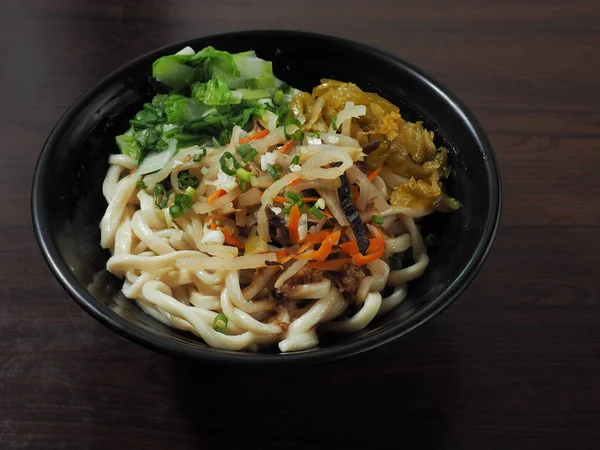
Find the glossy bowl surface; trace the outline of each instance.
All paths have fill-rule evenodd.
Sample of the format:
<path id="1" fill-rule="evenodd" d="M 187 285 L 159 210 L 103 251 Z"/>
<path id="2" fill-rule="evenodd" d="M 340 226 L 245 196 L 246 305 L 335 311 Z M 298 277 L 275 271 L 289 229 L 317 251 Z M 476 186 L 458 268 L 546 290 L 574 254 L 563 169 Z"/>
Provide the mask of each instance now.
<path id="1" fill-rule="evenodd" d="M 199 360 L 240 364 L 275 364 L 324 362 L 368 350 L 395 339 L 430 319 L 454 301 L 473 279 L 481 267 L 491 247 L 499 221 L 501 201 L 501 184 L 497 162 L 488 139 L 472 113 L 450 92 L 409 64 L 373 48 L 333 37 L 293 31 L 248 31 L 200 38 L 167 46 L 137 58 L 111 74 L 78 99 L 55 126 L 41 152 L 33 179 L 32 210 L 34 229 L 42 252 L 52 272 L 64 289 L 81 307 L 98 320 L 127 338 L 162 353 Z M 400 106 L 402 115 L 409 120 L 421 120 L 439 136 L 437 144 L 449 147 L 453 172 L 447 184 L 451 193 L 463 203 L 461 210 L 455 214 L 430 216 L 422 222 L 425 232 L 434 232 L 441 244 L 430 253 L 431 262 L 424 276 L 409 284 L 409 296 L 402 305 L 357 334 L 339 337 L 324 336 L 319 347 L 291 354 L 237 352 L 213 349 L 191 334 L 169 328 L 149 317 L 120 293 L 121 282 L 104 269 L 110 253 L 100 248 L 99 223 L 106 206 L 100 189 L 108 166 L 108 154 L 117 150 L 113 138 L 127 128 L 128 120 L 153 93 L 149 78 L 152 62 L 162 55 L 174 53 L 188 44 L 197 50 L 209 45 L 232 52 L 254 49 L 262 59 L 273 61 L 276 76 L 298 89 L 309 90 L 323 77 L 355 82 L 365 90 L 374 91 Z"/>

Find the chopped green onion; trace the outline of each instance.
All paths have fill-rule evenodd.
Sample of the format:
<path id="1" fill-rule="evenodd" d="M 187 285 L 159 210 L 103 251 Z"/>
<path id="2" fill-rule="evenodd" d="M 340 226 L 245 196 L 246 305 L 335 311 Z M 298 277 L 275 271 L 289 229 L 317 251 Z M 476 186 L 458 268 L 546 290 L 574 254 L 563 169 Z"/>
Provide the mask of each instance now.
<path id="1" fill-rule="evenodd" d="M 178 183 L 179 189 L 183 190 L 187 188 L 188 186 L 194 188 L 198 187 L 199 183 L 199 181 L 197 177 L 189 174 L 187 171 L 183 171 L 179 173 Z"/>
<path id="2" fill-rule="evenodd" d="M 279 164 L 275 164 L 272 166 L 277 172 L 281 173 L 283 169 L 283 167 Z"/>
<path id="3" fill-rule="evenodd" d="M 170 206 L 168 210 L 172 218 L 176 218 L 180 217 L 183 213 L 183 208 L 176 204 L 174 204 Z"/>
<path id="4" fill-rule="evenodd" d="M 240 180 L 239 185 L 240 190 L 243 192 L 245 192 L 247 190 L 249 182 L 242 180 Z"/>
<path id="5" fill-rule="evenodd" d="M 324 213 L 315 205 L 313 205 L 309 210 L 312 215 L 317 219 L 321 219 L 324 217 Z"/>
<path id="6" fill-rule="evenodd" d="M 238 178 L 244 182 L 248 183 L 249 182 L 251 181 L 252 174 L 244 169 L 243 168 L 239 168 L 235 173 Z"/>
<path id="7" fill-rule="evenodd" d="M 227 330 L 228 320 L 226 316 L 222 314 L 218 314 L 215 318 L 213 324 L 213 329 L 218 332 L 223 333 Z"/>
<path id="8" fill-rule="evenodd" d="M 241 145 L 236 148 L 236 152 L 243 158 L 245 158 L 248 153 L 254 150 L 255 149 L 251 146 L 252 145 L 247 143 Z"/>
<path id="9" fill-rule="evenodd" d="M 144 182 L 143 180 L 139 180 L 136 184 L 136 186 L 139 190 L 143 190 L 147 188 L 147 186 Z"/>
<path id="10" fill-rule="evenodd" d="M 280 176 L 278 172 L 275 168 L 274 166 L 269 166 L 267 170 L 267 171 L 275 181 L 280 179 Z"/>
<path id="11" fill-rule="evenodd" d="M 301 202 L 301 198 L 299 194 L 297 192 L 291 191 L 286 191 L 285 196 L 292 204 L 296 203 Z"/>
<path id="12" fill-rule="evenodd" d="M 222 171 L 228 175 L 232 176 L 236 175 L 236 171 L 232 169 L 239 169 L 243 167 L 241 165 L 230 152 L 225 152 L 220 159 L 220 166 Z M 231 164 L 228 163 L 231 161 Z"/>
<path id="13" fill-rule="evenodd" d="M 284 95 L 283 91 L 279 89 L 273 94 L 273 103 L 278 106 L 284 103 Z"/>
<path id="14" fill-rule="evenodd" d="M 293 204 L 287 204 L 283 209 L 283 214 L 287 215 L 289 214 L 291 209 L 293 206 Z"/>
<path id="15" fill-rule="evenodd" d="M 292 158 L 292 162 L 290 163 L 292 166 L 300 163 L 300 155 L 297 155 Z"/>
<path id="16" fill-rule="evenodd" d="M 377 215 L 373 215 L 371 219 L 373 222 L 379 225 L 383 225 L 384 222 L 382 217 L 381 217 Z"/>
<path id="17" fill-rule="evenodd" d="M 186 194 L 176 193 L 175 196 L 174 201 L 175 205 L 177 205 L 181 207 L 184 211 L 187 211 L 191 209 L 192 204 L 192 200 L 190 196 Z"/>
<path id="18" fill-rule="evenodd" d="M 206 156 L 207 152 L 206 148 L 201 148 L 201 153 L 195 154 L 193 157 L 193 162 L 200 162 L 203 157 Z"/>
<path id="19" fill-rule="evenodd" d="M 195 196 L 196 191 L 193 187 L 189 186 L 188 186 L 185 191 L 186 194 L 192 198 Z"/>
<path id="20" fill-rule="evenodd" d="M 301 125 L 300 121 L 296 118 L 290 117 L 285 120 L 284 125 L 284 134 L 287 140 L 293 138 L 297 140 L 302 140 L 303 136 Z M 288 127 L 295 126 L 298 128 L 291 133 L 288 132 Z"/>
<path id="21" fill-rule="evenodd" d="M 337 116 L 333 116 L 331 120 L 332 127 L 334 131 L 337 131 Z"/>
<path id="22" fill-rule="evenodd" d="M 320 138 L 320 133 L 318 132 L 313 132 L 311 136 L 311 137 L 316 138 Z"/>
<path id="23" fill-rule="evenodd" d="M 163 185 L 159 183 L 155 186 L 153 197 L 154 195 L 154 199 L 155 205 L 162 209 L 165 207 L 168 201 L 168 196 L 166 191 Z"/>
<path id="24" fill-rule="evenodd" d="M 254 159 L 258 154 L 258 151 L 257 151 L 253 149 L 247 153 L 242 159 L 244 163 L 248 163 Z"/>

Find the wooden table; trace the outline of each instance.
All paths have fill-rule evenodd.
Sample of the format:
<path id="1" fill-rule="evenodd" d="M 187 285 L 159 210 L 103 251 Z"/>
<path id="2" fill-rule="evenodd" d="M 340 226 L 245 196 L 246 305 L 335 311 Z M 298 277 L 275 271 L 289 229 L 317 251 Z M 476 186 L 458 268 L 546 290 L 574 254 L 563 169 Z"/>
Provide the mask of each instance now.
<path id="1" fill-rule="evenodd" d="M 421 1 L 242 1 L 4 0 L 0 3 L 0 206 L 0 449 L 242 448 L 449 449 L 509 449 L 580 450 L 600 448 L 600 336 L 598 224 L 600 220 L 600 2 L 595 0 Z M 329 33 L 374 45 L 416 64 L 448 86 L 472 108 L 491 137 L 500 162 L 504 182 L 505 202 L 502 224 L 493 252 L 480 275 L 458 302 L 430 324 L 383 349 L 328 366 L 272 374 L 193 366 L 150 352 L 116 335 L 89 317 L 61 291 L 43 261 L 33 237 L 29 207 L 31 174 L 42 143 L 65 108 L 98 80 L 137 55 L 168 43 L 205 34 L 252 28 L 290 28 Z"/>

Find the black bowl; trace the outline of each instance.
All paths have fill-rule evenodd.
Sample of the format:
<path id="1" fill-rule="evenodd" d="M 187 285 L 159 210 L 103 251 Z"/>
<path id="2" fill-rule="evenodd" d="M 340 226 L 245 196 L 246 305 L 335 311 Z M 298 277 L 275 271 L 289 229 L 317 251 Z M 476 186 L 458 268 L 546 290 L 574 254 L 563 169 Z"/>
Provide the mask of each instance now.
<path id="1" fill-rule="evenodd" d="M 450 92 L 410 65 L 373 48 L 340 39 L 308 33 L 284 31 L 252 31 L 217 35 L 174 44 L 151 52 L 127 64 L 110 75 L 76 101 L 54 128 L 42 150 L 33 179 L 32 210 L 35 232 L 44 257 L 58 281 L 80 306 L 98 320 L 127 338 L 162 353 L 199 360 L 247 364 L 323 362 L 359 353 L 391 341 L 429 320 L 455 300 L 476 275 L 491 247 L 499 220 L 501 197 L 501 186 L 497 162 L 487 137 L 470 111 Z M 423 222 L 424 230 L 436 233 L 441 244 L 430 253 L 431 264 L 423 277 L 409 284 L 409 297 L 400 307 L 357 334 L 334 338 L 325 336 L 318 348 L 290 354 L 233 352 L 211 348 L 193 335 L 168 328 L 145 314 L 119 292 L 122 282 L 104 270 L 109 253 L 100 248 L 99 222 L 106 206 L 101 190 L 109 153 L 116 151 L 114 137 L 125 130 L 129 119 L 153 93 L 149 78 L 152 62 L 162 55 L 174 53 L 187 44 L 198 50 L 208 45 L 234 52 L 254 49 L 260 57 L 273 61 L 276 75 L 291 85 L 308 91 L 325 77 L 354 82 L 365 90 L 374 91 L 400 106 L 403 117 L 412 120 L 423 120 L 428 128 L 434 130 L 440 141 L 435 144 L 449 147 L 453 172 L 447 184 L 451 193 L 464 203 L 460 211 L 449 215 L 435 214 Z"/>

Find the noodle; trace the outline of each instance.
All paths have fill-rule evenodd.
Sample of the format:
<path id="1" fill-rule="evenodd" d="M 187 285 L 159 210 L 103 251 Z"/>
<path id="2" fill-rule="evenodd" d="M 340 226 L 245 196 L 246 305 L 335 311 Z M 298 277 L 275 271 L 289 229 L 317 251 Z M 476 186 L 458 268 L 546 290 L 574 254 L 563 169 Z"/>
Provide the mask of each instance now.
<path id="1" fill-rule="evenodd" d="M 356 333 L 398 306 L 407 297 L 407 283 L 423 275 L 430 260 L 415 220 L 442 208 L 453 209 L 457 202 L 444 194 L 433 199 L 430 192 L 441 191 L 441 179 L 449 173 L 445 149 L 436 149 L 431 140 L 433 135 L 418 124 L 403 121 L 395 107 L 377 95 L 364 93 L 351 84 L 325 80 L 311 95 L 292 89 L 274 100 L 283 87 L 260 92 L 259 101 L 198 108 L 165 106 L 169 102 L 188 102 L 184 96 L 157 95 L 117 143 L 123 153 L 111 155 L 101 191 L 108 205 L 100 223 L 101 246 L 112 251 L 106 269 L 123 280 L 122 295 L 136 302 L 145 313 L 164 324 L 195 334 L 210 346 L 222 349 L 256 351 L 276 344 L 281 352 L 301 351 L 319 345 L 319 332 Z M 412 251 L 414 264 L 400 268 L 390 263 L 405 251 Z M 276 104 L 289 107 L 289 116 L 278 116 Z M 241 91 L 230 85 L 230 94 L 247 95 L 252 89 Z M 153 114 L 159 118 L 150 124 L 137 124 Z M 187 115 L 201 113 L 200 117 L 174 117 L 183 111 Z M 159 134 L 154 141 L 148 129 Z"/>

